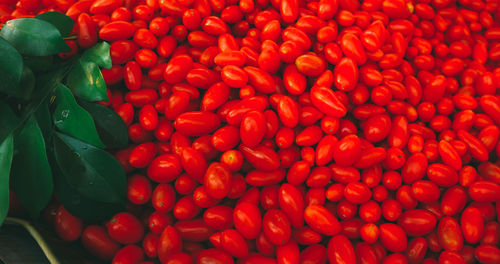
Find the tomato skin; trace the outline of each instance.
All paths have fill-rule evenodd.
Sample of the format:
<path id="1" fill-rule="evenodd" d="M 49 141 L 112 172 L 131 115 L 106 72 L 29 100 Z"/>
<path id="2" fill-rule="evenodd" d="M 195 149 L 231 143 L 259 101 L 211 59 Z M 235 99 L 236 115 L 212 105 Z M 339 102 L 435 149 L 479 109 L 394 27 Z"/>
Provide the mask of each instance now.
<path id="1" fill-rule="evenodd" d="M 81 48 L 87 49 L 90 48 L 96 44 L 97 42 L 97 29 L 95 24 L 91 17 L 87 14 L 83 13 L 78 16 L 77 24 L 78 30 L 77 40 L 78 44 Z"/>
<path id="2" fill-rule="evenodd" d="M 437 223 L 437 219 L 433 214 L 426 210 L 418 209 L 409 210 L 404 212 L 400 217 L 398 221 L 398 225 L 401 226 L 406 233 L 411 236 L 422 236 L 427 234 L 431 232 L 435 227 Z"/>
<path id="3" fill-rule="evenodd" d="M 311 100 L 314 106 L 323 113 L 328 116 L 341 118 L 348 112 L 346 108 L 335 93 L 330 89 L 326 87 L 316 86 L 311 87 Z"/>
<path id="4" fill-rule="evenodd" d="M 239 149 L 242 153 L 246 160 L 256 168 L 256 169 L 266 171 L 274 171 L 279 168 L 280 164 L 280 160 L 277 153 L 272 149 L 268 147 L 261 145 L 253 148 L 247 147 L 243 145 L 240 145 Z"/>
<path id="5" fill-rule="evenodd" d="M 498 201 L 500 198 L 500 185 L 497 184 L 492 182 L 486 181 L 477 181 L 475 182 L 469 186 L 468 192 L 470 197 L 473 201 L 484 202 L 491 202 Z"/>
<path id="6" fill-rule="evenodd" d="M 454 186 L 445 191 L 441 199 L 441 210 L 445 215 L 452 216 L 462 211 L 466 204 L 467 200 L 467 193 L 462 187 L 458 186 Z"/>
<path id="7" fill-rule="evenodd" d="M 474 254 L 477 260 L 478 260 L 482 263 L 491 264 L 496 263 L 500 261 L 500 251 L 497 246 L 489 245 L 480 245 L 474 250 Z"/>
<path id="8" fill-rule="evenodd" d="M 103 227 L 95 225 L 89 225 L 83 230 L 81 238 L 82 243 L 85 248 L 92 254 L 101 259 L 106 260 L 111 260 L 116 253 L 120 248 L 120 246 L 117 242 L 110 238 L 107 232 Z"/>
<path id="9" fill-rule="evenodd" d="M 333 158 L 337 164 L 344 166 L 349 166 L 357 162 L 360 158 L 362 149 L 361 148 L 361 142 L 356 135 L 348 135 L 340 140 L 336 145 L 333 152 Z"/>
<path id="10" fill-rule="evenodd" d="M 162 262 L 167 260 L 172 254 L 180 252 L 182 249 L 182 242 L 181 237 L 179 231 L 175 228 L 171 226 L 167 226 L 162 233 L 159 240 L 158 245 L 158 257 Z"/>
<path id="11" fill-rule="evenodd" d="M 281 210 L 275 209 L 270 209 L 264 214 L 262 221 L 262 228 L 265 235 L 268 240 L 273 244 L 278 246 L 286 244 L 289 240 L 291 236 L 291 226 L 289 221 L 286 215 Z"/>
<path id="12" fill-rule="evenodd" d="M 205 176 L 204 180 L 204 184 L 206 187 L 208 192 L 213 198 L 217 199 L 221 199 L 225 197 L 229 193 L 232 179 L 232 175 L 228 168 L 224 164 L 215 162 L 210 165 L 207 170 Z"/>
<path id="13" fill-rule="evenodd" d="M 385 248 L 393 252 L 403 252 L 407 247 L 407 239 L 404 230 L 399 226 L 395 224 L 391 223 L 385 223 L 379 226 L 380 230 L 380 240 Z"/>
<path id="14" fill-rule="evenodd" d="M 156 182 L 163 183 L 172 181 L 178 177 L 182 171 L 182 167 L 181 162 L 178 157 L 170 154 L 165 154 L 159 156 L 155 158 L 151 161 L 147 170 L 147 174 L 150 179 Z"/>
<path id="15" fill-rule="evenodd" d="M 465 241 L 471 244 L 474 244 L 480 241 L 483 236 L 485 227 L 483 217 L 481 213 L 477 208 L 471 207 L 467 207 L 462 213 L 460 223 L 461 229 L 464 236 Z"/>
<path id="16" fill-rule="evenodd" d="M 279 190 L 278 198 L 280 207 L 285 214 L 287 215 L 290 220 L 291 224 L 294 228 L 299 228 L 303 226 L 304 222 L 304 217 L 303 213 L 305 206 L 302 194 L 296 187 L 290 184 L 282 184 Z"/>
<path id="17" fill-rule="evenodd" d="M 448 217 L 443 217 L 439 222 L 437 230 L 439 242 L 444 249 L 449 250 L 457 251 L 463 248 L 463 237 L 462 232 L 458 223 L 454 218 Z"/>
<path id="18" fill-rule="evenodd" d="M 307 224 L 314 230 L 322 234 L 329 235 L 334 235 L 340 232 L 341 227 L 339 222 L 333 214 L 324 207 L 320 205 L 310 205 L 305 208 L 304 214 L 304 218 Z"/>
<path id="19" fill-rule="evenodd" d="M 112 41 L 124 40 L 128 39 L 133 36 L 137 28 L 131 23 L 124 21 L 116 21 L 108 23 L 99 30 L 99 37 L 104 40 L 107 41 L 114 42 Z"/>
<path id="20" fill-rule="evenodd" d="M 110 221 L 108 225 L 108 232 L 111 238 L 121 243 L 126 244 L 133 244 L 139 242 L 143 238 L 144 234 L 144 228 L 142 224 L 135 216 L 131 214 L 126 212 L 122 212 L 115 215 Z"/>
<path id="21" fill-rule="evenodd" d="M 356 263 L 356 257 L 355 252 L 353 246 L 347 237 L 343 235 L 334 235 L 330 240 L 328 244 L 327 251 L 328 260 L 332 263 L 339 264 Z"/>
<path id="22" fill-rule="evenodd" d="M 81 236 L 83 228 L 83 224 L 82 220 L 72 215 L 61 205 L 57 210 L 54 223 L 56 232 L 62 240 L 70 242 L 77 240 Z"/>
<path id="23" fill-rule="evenodd" d="M 234 207 L 233 215 L 233 219 L 234 225 L 237 231 L 239 231 L 241 235 L 247 239 L 253 239 L 257 238 L 260 233 L 262 225 L 262 217 L 260 212 L 257 206 L 253 204 L 246 202 L 241 202 Z"/>
<path id="24" fill-rule="evenodd" d="M 219 126 L 220 122 L 220 118 L 215 114 L 208 112 L 194 111 L 196 112 L 186 112 L 179 115 L 176 119 L 174 125 L 177 131 L 187 136 L 199 136 L 207 134 L 215 130 Z"/>
<path id="25" fill-rule="evenodd" d="M 297 125 L 299 121 L 299 110 L 297 105 L 295 101 L 291 98 L 287 96 L 283 96 L 279 101 L 277 109 L 278 115 L 279 116 L 280 120 L 285 126 L 293 128 L 293 127 L 298 126 Z"/>
<path id="26" fill-rule="evenodd" d="M 111 263 L 114 264 L 137 264 L 144 260 L 144 253 L 142 249 L 138 246 L 134 245 L 127 245 L 118 251 L 114 257 Z"/>
<path id="27" fill-rule="evenodd" d="M 420 152 L 416 152 L 409 157 L 406 161 L 405 165 L 402 169 L 401 174 L 404 183 L 409 184 L 414 182 L 423 178 L 426 172 L 425 168 L 427 168 L 427 159 L 425 155 Z"/>
<path id="28" fill-rule="evenodd" d="M 391 126 L 391 120 L 389 116 L 385 114 L 381 114 L 370 117 L 365 123 L 364 130 L 363 128 L 364 135 L 367 140 L 371 142 L 378 142 L 384 139 L 389 134 Z"/>
<path id="29" fill-rule="evenodd" d="M 357 64 L 353 59 L 347 57 L 343 57 L 336 65 L 334 71 L 334 83 L 337 89 L 344 91 L 351 91 L 355 88 L 358 81 L 359 76 Z"/>
<path id="30" fill-rule="evenodd" d="M 267 129 L 266 125 L 267 121 L 263 113 L 255 111 L 251 111 L 246 113 L 244 117 L 240 126 L 240 137 L 242 141 L 246 146 L 253 147 L 257 146 L 262 140 L 265 136 Z"/>
<path id="31" fill-rule="evenodd" d="M 422 237 L 417 237 L 409 241 L 407 250 L 405 252 L 409 262 L 412 263 L 420 263 L 424 258 L 426 254 L 428 247 L 428 243 L 426 239 Z"/>
<path id="32" fill-rule="evenodd" d="M 150 198 L 152 193 L 152 189 L 150 181 L 146 177 L 142 175 L 137 174 L 130 176 L 127 180 L 127 197 L 129 201 L 135 204 L 143 204 L 148 202 Z"/>

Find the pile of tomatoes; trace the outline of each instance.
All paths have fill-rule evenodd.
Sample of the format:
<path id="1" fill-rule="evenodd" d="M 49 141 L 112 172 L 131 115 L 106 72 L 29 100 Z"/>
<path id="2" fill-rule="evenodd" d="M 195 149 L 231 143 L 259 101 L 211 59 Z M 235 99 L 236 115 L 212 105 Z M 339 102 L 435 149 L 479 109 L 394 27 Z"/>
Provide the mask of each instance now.
<path id="1" fill-rule="evenodd" d="M 111 44 L 112 69 L 102 69 L 111 100 L 103 103 L 114 109 L 127 123 L 131 146 L 114 154 L 128 173 L 128 210 L 117 214 L 101 226 L 85 224 L 61 207 L 56 214 L 56 230 L 67 241 L 79 240 L 91 254 L 114 263 L 146 264 L 233 263 L 252 264 L 393 263 L 500 263 L 500 129 L 500 1 L 494 0 L 115 0 L 2 0 L 0 6 L 1 21 L 30 16 L 49 10 L 62 11 L 75 20 L 76 41 L 68 40 L 75 53 L 104 40 Z"/>

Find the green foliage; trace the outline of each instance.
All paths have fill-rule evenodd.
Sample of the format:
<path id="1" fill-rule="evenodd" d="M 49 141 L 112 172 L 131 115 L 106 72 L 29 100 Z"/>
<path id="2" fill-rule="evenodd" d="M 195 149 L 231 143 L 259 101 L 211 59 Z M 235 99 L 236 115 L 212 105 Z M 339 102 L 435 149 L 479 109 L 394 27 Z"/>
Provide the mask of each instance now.
<path id="1" fill-rule="evenodd" d="M 123 148 L 127 146 L 128 142 L 128 136 L 127 129 L 126 125 L 121 117 L 115 112 L 109 108 L 98 104 L 82 101 L 81 100 L 80 104 L 94 119 L 96 127 L 101 139 L 105 145 L 109 148 Z"/>
<path id="2" fill-rule="evenodd" d="M 14 192 L 23 205 L 33 217 L 37 217 L 51 199 L 53 191 L 53 179 L 46 152 L 45 142 L 41 131 L 34 117 L 30 117 L 19 133 L 14 138 L 14 142 L 15 154 L 12 162 L 11 175 L 11 187 Z"/>
<path id="3" fill-rule="evenodd" d="M 51 24 L 58 29 L 58 30 L 63 37 L 68 36 L 69 36 L 72 30 L 74 25 L 74 21 L 69 17 L 59 12 L 51 11 L 49 12 L 45 12 L 34 17 L 38 19 L 45 21 Z"/>
<path id="4" fill-rule="evenodd" d="M 104 145 L 100 139 L 91 115 L 84 109 L 77 104 L 70 90 L 62 84 L 59 84 L 56 89 L 55 105 L 56 107 L 52 115 L 55 126 L 61 131 L 76 138 L 98 147 L 104 147 Z"/>
<path id="5" fill-rule="evenodd" d="M 0 145 L 0 223 L 2 223 L 7 215 L 9 207 L 9 178 L 12 160 L 14 149 L 13 136 L 8 136 Z"/>
<path id="6" fill-rule="evenodd" d="M 6 41 L 0 37 L 0 72 L 3 72 L 0 75 L 0 91 L 11 95 L 16 93 L 23 71 L 23 63 L 22 58 L 15 48 Z"/>
<path id="7" fill-rule="evenodd" d="M 0 74 L 0 148 L 0 225 L 7 214 L 9 203 L 9 186 L 33 218 L 37 218 L 53 196 L 54 189 L 60 201 L 72 214 L 90 221 L 101 221 L 118 211 L 124 209 L 126 198 L 126 180 L 124 170 L 116 159 L 102 148 L 118 148 L 126 146 L 128 142 L 127 129 L 120 117 L 113 111 L 92 101 L 108 101 L 106 86 L 99 67 L 111 69 L 110 45 L 103 42 L 69 60 L 62 60 L 55 54 L 72 51 L 62 38 L 70 35 L 74 24 L 72 19 L 58 12 L 47 12 L 32 18 L 13 19 L 5 23 L 0 31 L 0 70 L 5 74 Z"/>
<path id="8" fill-rule="evenodd" d="M 43 20 L 30 18 L 19 18 L 21 19 L 16 19 L 6 22 L 0 32 L 0 37 L 7 41 L 18 50 L 21 54 L 29 56 L 42 56 L 51 55 L 63 52 L 70 52 L 71 49 L 64 41 L 59 30 L 50 23 Z"/>

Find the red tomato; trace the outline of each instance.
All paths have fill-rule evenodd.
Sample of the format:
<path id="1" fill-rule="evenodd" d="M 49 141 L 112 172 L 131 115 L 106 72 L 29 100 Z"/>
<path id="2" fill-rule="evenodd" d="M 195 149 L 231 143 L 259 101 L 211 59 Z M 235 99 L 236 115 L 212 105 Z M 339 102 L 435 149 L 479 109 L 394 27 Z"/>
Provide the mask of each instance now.
<path id="1" fill-rule="evenodd" d="M 54 225 L 55 225 L 55 229 L 60 238 L 64 240 L 69 242 L 77 240 L 81 236 L 83 228 L 83 221 L 79 218 L 76 217 L 71 214 L 62 206 L 60 206 L 56 213 Z"/>
<path id="2" fill-rule="evenodd" d="M 88 225 L 83 231 L 81 238 L 82 243 L 85 248 L 92 254 L 101 259 L 106 260 L 111 260 L 115 256 L 116 252 L 120 249 L 120 245 L 115 241 L 111 239 L 106 231 L 103 227 L 95 225 Z"/>
<path id="3" fill-rule="evenodd" d="M 139 242 L 143 238 L 144 234 L 144 228 L 142 224 L 135 216 L 131 214 L 126 212 L 116 214 L 109 222 L 108 227 L 108 232 L 111 238 L 121 243 L 126 244 L 131 244 Z"/>

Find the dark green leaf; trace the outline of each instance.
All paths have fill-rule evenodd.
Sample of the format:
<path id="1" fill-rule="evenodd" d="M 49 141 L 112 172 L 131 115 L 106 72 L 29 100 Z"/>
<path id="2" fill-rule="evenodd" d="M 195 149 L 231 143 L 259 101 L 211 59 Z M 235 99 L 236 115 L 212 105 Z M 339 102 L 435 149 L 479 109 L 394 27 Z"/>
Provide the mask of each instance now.
<path id="1" fill-rule="evenodd" d="M 94 201 L 110 203 L 120 203 L 125 201 L 126 183 L 125 173 L 122 167 L 116 159 L 109 153 L 72 137 L 56 132 L 54 139 L 54 149 L 56 162 L 69 184 L 81 195 L 86 198 Z"/>
<path id="2" fill-rule="evenodd" d="M 50 71 L 54 66 L 54 56 L 50 55 L 51 56 L 47 56 L 33 57 L 34 56 L 25 57 L 23 61 L 24 61 L 24 65 L 30 68 L 33 72 L 38 73 L 42 73 Z"/>
<path id="3" fill-rule="evenodd" d="M 34 114 L 34 115 L 45 139 L 47 143 L 47 139 L 51 136 L 53 130 L 52 123 L 51 115 L 49 109 L 47 100 L 45 100 L 40 106 Z"/>
<path id="4" fill-rule="evenodd" d="M 115 203 L 108 203 L 98 202 L 87 198 L 81 195 L 76 188 L 71 185 L 57 164 L 52 167 L 54 172 L 55 191 L 60 201 L 67 210 L 73 215 L 83 219 L 83 220 L 93 222 L 98 222 L 109 219 L 116 213 L 125 210 L 125 202 Z"/>
<path id="5" fill-rule="evenodd" d="M 48 162 L 44 140 L 40 129 L 34 117 L 32 117 L 27 120 L 24 126 L 14 138 L 15 148 L 14 157 L 12 162 L 11 183 L 12 189 L 23 205 L 33 217 L 37 217 L 51 199 L 53 191 L 53 180 L 51 170 Z"/>
<path id="6" fill-rule="evenodd" d="M 71 48 L 65 43 L 58 29 L 48 22 L 33 18 L 19 18 L 21 19 L 16 19 L 6 22 L 0 32 L 0 36 L 2 37 L 18 50 L 21 54 L 31 56 L 42 56 L 56 54 L 62 52 L 70 52 Z"/>
<path id="7" fill-rule="evenodd" d="M 0 225 L 2 224 L 8 212 L 9 206 L 9 178 L 12 161 L 14 147 L 12 135 L 9 135 L 0 145 Z"/>
<path id="8" fill-rule="evenodd" d="M 80 105 L 91 114 L 95 122 L 96 127 L 98 132 L 101 139 L 108 148 L 122 148 L 127 146 L 128 142 L 128 131 L 126 126 L 121 117 L 109 108 L 95 103 L 86 102 L 82 100 L 80 101 Z"/>
<path id="9" fill-rule="evenodd" d="M 21 122 L 19 118 L 6 103 L 1 100 L 0 101 L 0 142 L 3 142 L 18 126 Z"/>
<path id="10" fill-rule="evenodd" d="M 98 135 L 92 116 L 84 109 L 77 104 L 70 90 L 62 84 L 59 84 L 56 89 L 56 96 L 55 103 L 56 107 L 53 113 L 53 120 L 56 127 L 61 131 L 83 141 L 98 147 L 105 147 Z"/>
<path id="11" fill-rule="evenodd" d="M 24 100 L 28 100 L 33 92 L 33 91 L 35 87 L 35 76 L 31 69 L 30 68 L 25 66 L 26 67 L 23 67 L 22 77 L 19 86 L 18 92 L 16 96 Z"/>
<path id="12" fill-rule="evenodd" d="M 97 64 L 93 62 L 82 59 L 80 59 L 74 66 L 67 78 L 67 85 L 73 92 L 77 97 L 89 101 L 108 101 L 109 99 L 107 95 L 106 85 L 104 79 L 100 70 Z"/>
<path id="13" fill-rule="evenodd" d="M 82 59 L 93 62 L 100 66 L 101 67 L 106 69 L 110 69 L 112 67 L 112 63 L 110 55 L 110 45 L 106 42 L 100 42 L 91 48 L 85 51 L 82 56 Z"/>
<path id="14" fill-rule="evenodd" d="M 51 11 L 49 12 L 45 12 L 34 17 L 36 18 L 48 22 L 57 28 L 62 36 L 68 36 L 71 32 L 73 28 L 74 24 L 74 20 L 69 17 L 59 12 Z"/>
<path id="15" fill-rule="evenodd" d="M 9 94 L 16 94 L 19 84 L 23 70 L 23 63 L 22 58 L 18 51 L 10 44 L 6 41 L 0 37 L 0 91 Z"/>

